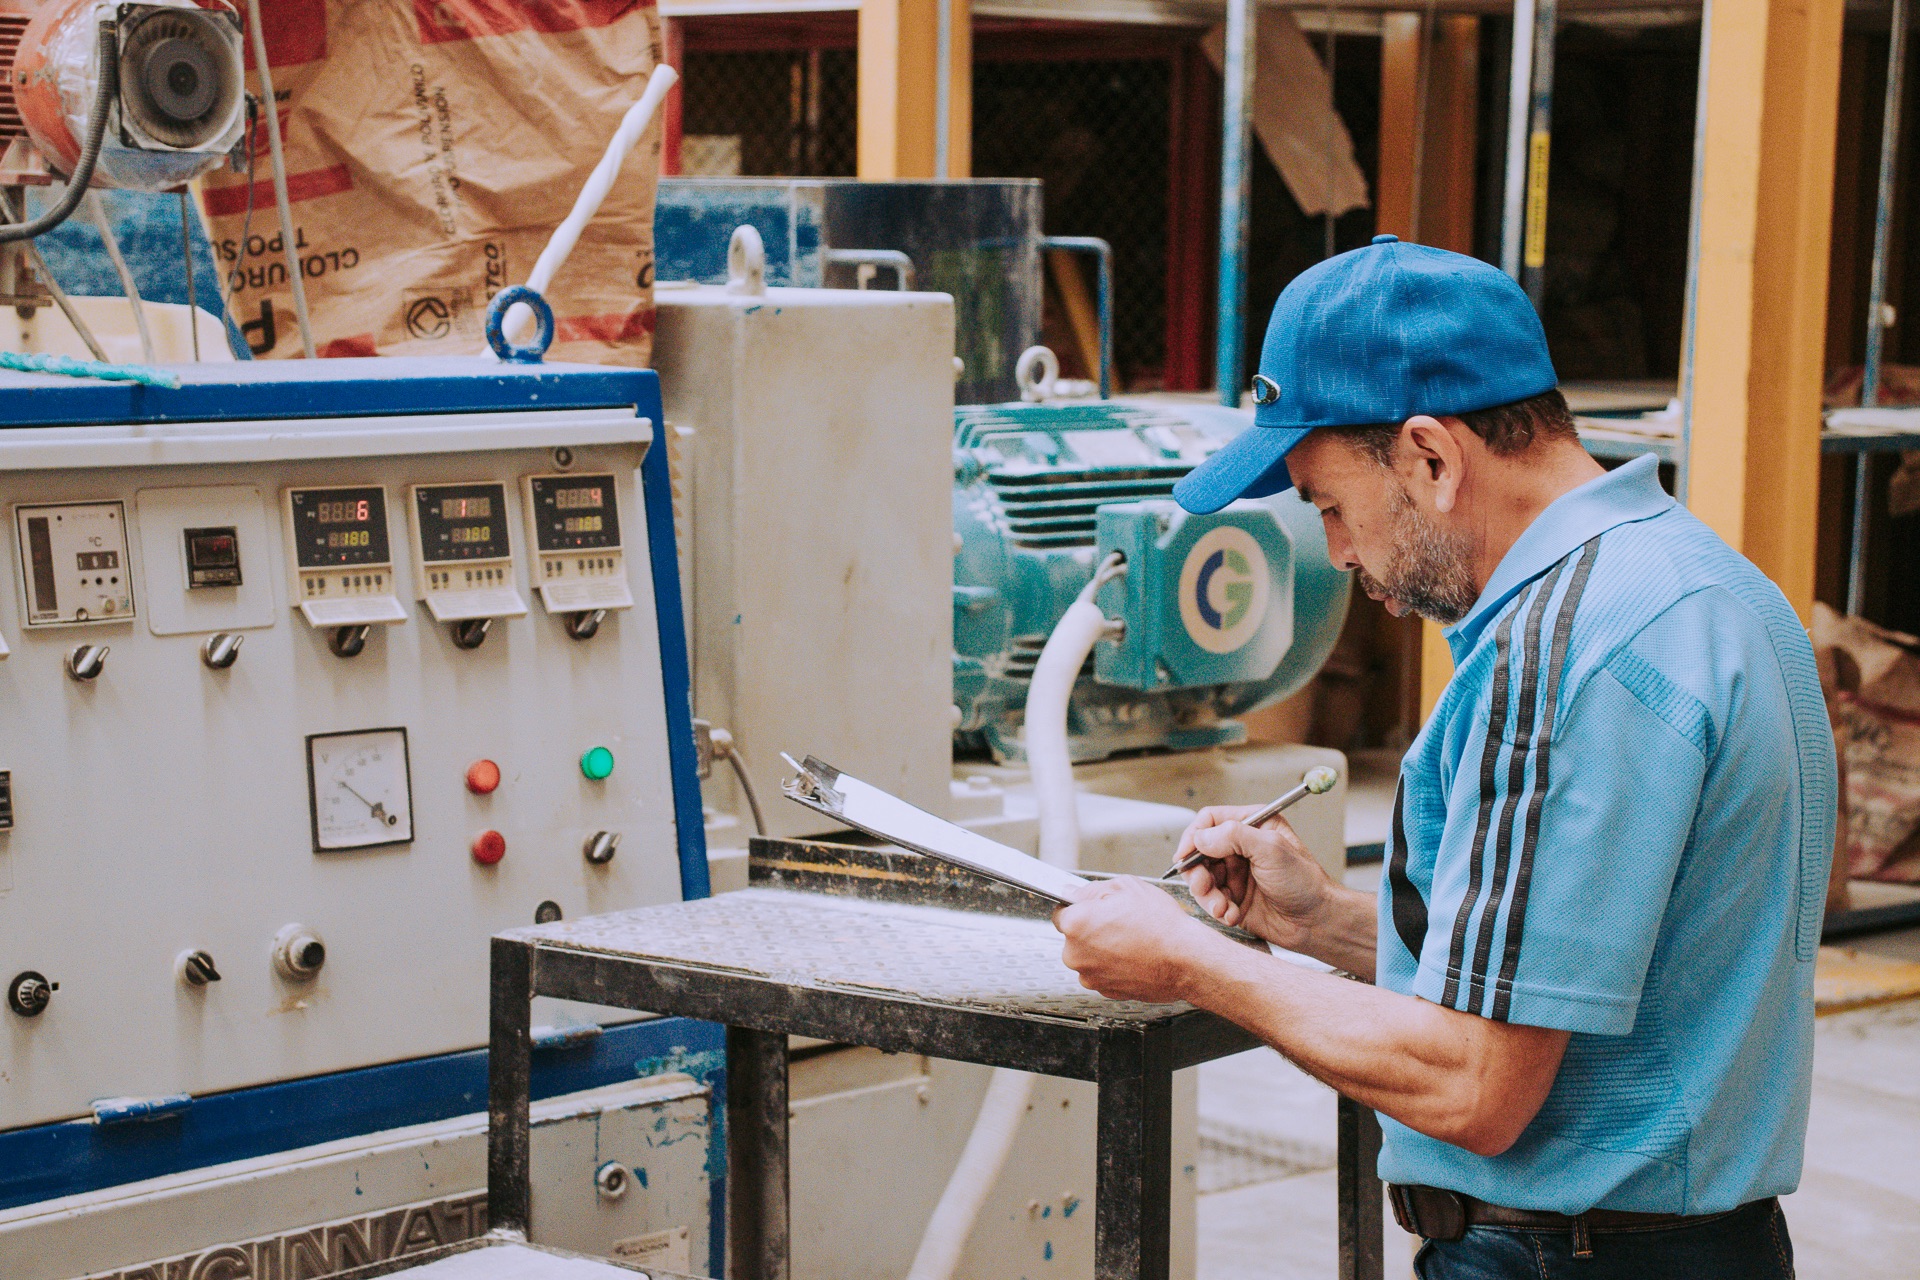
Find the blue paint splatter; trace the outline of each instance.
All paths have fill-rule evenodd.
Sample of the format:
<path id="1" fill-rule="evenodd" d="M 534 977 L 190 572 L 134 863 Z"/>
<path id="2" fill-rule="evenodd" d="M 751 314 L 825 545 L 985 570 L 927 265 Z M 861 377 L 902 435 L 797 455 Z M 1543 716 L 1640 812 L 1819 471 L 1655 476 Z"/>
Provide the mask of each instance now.
<path id="1" fill-rule="evenodd" d="M 643 1167 L 635 1166 L 634 1171 L 635 1175 L 643 1189 L 649 1187 L 649 1180 L 647 1170 Z"/>
<path id="2" fill-rule="evenodd" d="M 1079 1198 L 1075 1196 L 1069 1196 L 1065 1201 L 1063 1208 L 1063 1218 L 1070 1218 L 1080 1206 L 1081 1202 Z"/>
<path id="3" fill-rule="evenodd" d="M 1051 1207 L 1050 1205 L 1043 1208 L 1041 1215 L 1043 1219 L 1051 1216 Z"/>
<path id="4" fill-rule="evenodd" d="M 1043 1254 L 1043 1259 L 1049 1261 L 1053 1260 L 1054 1252 L 1051 1240 L 1045 1243 Z"/>

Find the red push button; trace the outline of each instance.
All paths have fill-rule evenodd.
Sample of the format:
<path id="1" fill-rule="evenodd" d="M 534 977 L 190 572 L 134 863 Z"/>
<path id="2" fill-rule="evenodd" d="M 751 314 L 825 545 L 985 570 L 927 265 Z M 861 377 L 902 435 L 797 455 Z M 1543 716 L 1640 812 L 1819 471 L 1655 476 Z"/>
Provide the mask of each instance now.
<path id="1" fill-rule="evenodd" d="M 501 781 L 501 771 L 496 763 L 488 759 L 481 759 L 470 765 L 465 775 L 465 785 L 470 792 L 481 795 L 488 794 L 496 790 Z"/>
<path id="2" fill-rule="evenodd" d="M 506 843 L 503 835 L 496 830 L 487 830 L 480 833 L 474 840 L 471 846 L 471 855 L 476 862 L 485 865 L 492 865 L 497 863 L 503 858 L 506 851 Z"/>

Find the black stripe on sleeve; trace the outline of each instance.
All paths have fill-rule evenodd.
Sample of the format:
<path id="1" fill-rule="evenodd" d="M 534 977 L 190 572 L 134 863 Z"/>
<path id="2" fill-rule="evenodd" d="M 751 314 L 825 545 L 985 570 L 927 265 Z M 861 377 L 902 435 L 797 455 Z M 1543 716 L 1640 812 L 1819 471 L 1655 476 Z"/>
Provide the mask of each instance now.
<path id="1" fill-rule="evenodd" d="M 1397 786 L 1392 818 L 1393 853 L 1388 868 L 1392 919 L 1396 933 L 1417 963 L 1423 947 L 1428 923 L 1428 906 L 1407 874 L 1409 849 L 1404 820 L 1405 781 L 1403 777 Z"/>
<path id="2" fill-rule="evenodd" d="M 1489 718 L 1479 771 L 1479 803 L 1476 828 L 1469 856 L 1469 885 L 1457 911 L 1451 938 L 1448 964 L 1441 1004 L 1451 1008 L 1455 1003 L 1464 962 L 1467 929 L 1482 886 L 1482 857 L 1491 821 L 1497 780 L 1497 764 L 1507 719 L 1510 683 L 1509 656 L 1512 626 L 1523 605 L 1516 603 L 1498 623 L 1495 638 L 1496 646 Z"/>
<path id="3" fill-rule="evenodd" d="M 1598 535 L 1586 543 L 1556 617 L 1534 788 L 1530 797 L 1512 901 L 1508 915 L 1504 956 L 1495 989 L 1491 1017 L 1502 1022 L 1508 1020 L 1513 986 L 1519 960 L 1534 854 L 1537 846 L 1544 800 L 1548 789 L 1552 737 L 1558 697 L 1575 614 L 1598 554 L 1600 539 Z"/>
<path id="4" fill-rule="evenodd" d="M 1495 828 L 1495 850 L 1492 870 L 1477 929 L 1474 957 L 1468 976 L 1469 989 L 1466 1010 L 1477 1013 L 1483 1004 L 1493 942 L 1494 927 L 1507 892 L 1514 842 L 1514 820 L 1525 785 L 1528 765 L 1537 746 L 1536 704 L 1539 690 L 1541 631 L 1546 609 L 1557 587 L 1565 564 L 1563 560 L 1550 571 L 1533 597 L 1524 628 L 1522 677 L 1515 718 L 1515 743 L 1509 756 L 1508 777 Z"/>

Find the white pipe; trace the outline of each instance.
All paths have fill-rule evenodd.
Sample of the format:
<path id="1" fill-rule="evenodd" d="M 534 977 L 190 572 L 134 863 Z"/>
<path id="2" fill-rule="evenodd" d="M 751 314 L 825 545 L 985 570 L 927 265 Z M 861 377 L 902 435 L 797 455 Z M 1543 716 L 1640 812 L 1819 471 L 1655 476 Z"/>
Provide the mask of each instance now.
<path id="1" fill-rule="evenodd" d="M 908 1280 L 947 1280 L 956 1273 L 967 1240 L 985 1200 L 1002 1171 L 1030 1102 L 1035 1077 L 1028 1073 L 1004 1068 L 995 1070 L 979 1114 L 956 1168 L 932 1215 L 908 1275 Z"/>
<path id="2" fill-rule="evenodd" d="M 286 256 L 295 314 L 306 359 L 318 358 L 312 334 L 296 233 L 292 218 L 277 106 L 269 64 L 268 49 L 259 11 L 259 0 L 248 0 L 248 18 L 263 97 L 262 109 L 266 114 L 275 200 Z"/>
<path id="3" fill-rule="evenodd" d="M 654 69 L 639 100 L 627 111 L 601 158 L 581 190 L 572 209 L 542 251 L 526 283 L 544 298 L 554 276 L 570 255 L 589 221 L 593 218 L 618 177 L 623 161 L 648 127 L 663 98 L 679 78 L 672 66 L 662 63 Z M 533 319 L 532 309 L 523 303 L 515 303 L 506 316 L 501 330 L 509 342 L 518 342 Z"/>
<path id="4" fill-rule="evenodd" d="M 1510 59 L 1509 111 L 1502 213 L 1501 268 L 1515 280 L 1520 280 L 1527 167 L 1527 144 L 1531 110 L 1535 14 L 1535 0 L 1516 0 Z"/>
<path id="5" fill-rule="evenodd" d="M 1045 862 L 1071 870 L 1077 867 L 1079 838 L 1067 728 L 1068 703 L 1082 666 L 1108 623 L 1100 608 L 1084 597 L 1074 601 L 1052 633 L 1037 662 L 1027 695 L 1024 736 L 1029 771 L 1039 813 L 1039 857 Z"/>
<path id="6" fill-rule="evenodd" d="M 1099 570 L 1056 626 L 1040 656 L 1029 687 L 1025 716 L 1025 746 L 1039 813 L 1039 855 L 1043 861 L 1071 870 L 1078 867 L 1079 837 L 1067 724 L 1068 704 L 1082 665 L 1110 624 L 1092 598 L 1103 583 L 1121 571 L 1121 563 L 1111 558 Z M 949 1280 L 956 1273 L 970 1232 L 1011 1151 L 1035 1084 L 1031 1073 L 997 1068 L 964 1151 L 928 1223 L 907 1280 Z"/>
<path id="7" fill-rule="evenodd" d="M 141 348 L 143 361 L 149 365 L 157 363 L 154 344 L 137 284 L 119 247 L 103 202 L 97 191 L 90 190 L 86 192 L 85 201 L 91 218 L 103 239 L 107 254 L 132 309 Z"/>

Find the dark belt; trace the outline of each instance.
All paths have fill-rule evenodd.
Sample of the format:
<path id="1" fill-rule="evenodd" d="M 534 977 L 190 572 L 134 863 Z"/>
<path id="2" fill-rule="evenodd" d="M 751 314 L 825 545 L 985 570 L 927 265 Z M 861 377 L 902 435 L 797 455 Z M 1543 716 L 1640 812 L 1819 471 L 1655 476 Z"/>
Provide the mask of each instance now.
<path id="1" fill-rule="evenodd" d="M 1690 1215 L 1633 1212 L 1595 1208 L 1578 1215 L 1512 1208 L 1491 1204 L 1457 1192 L 1435 1187 L 1391 1185 L 1388 1189 L 1395 1220 L 1405 1231 L 1429 1239 L 1454 1242 L 1462 1238 L 1469 1227 L 1484 1226 L 1571 1232 L 1576 1256 L 1590 1256 L 1592 1232 L 1657 1230 L 1695 1225 L 1728 1215 L 1724 1214 Z"/>

